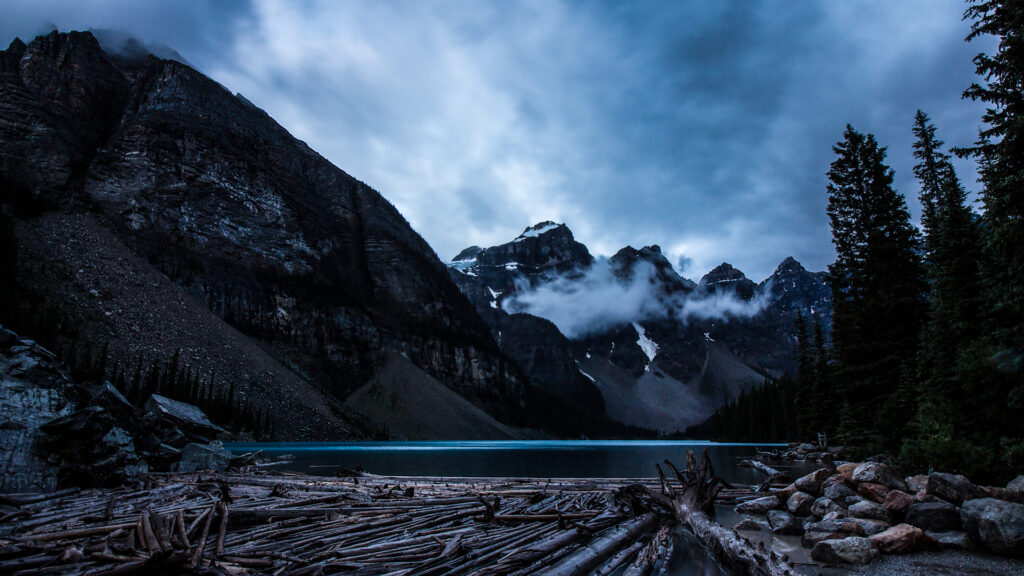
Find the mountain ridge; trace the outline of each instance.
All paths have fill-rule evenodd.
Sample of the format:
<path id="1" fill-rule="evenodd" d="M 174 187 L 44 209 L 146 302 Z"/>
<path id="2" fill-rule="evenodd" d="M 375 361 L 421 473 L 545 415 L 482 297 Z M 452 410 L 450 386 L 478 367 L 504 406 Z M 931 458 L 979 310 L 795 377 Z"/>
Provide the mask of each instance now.
<path id="1" fill-rule="evenodd" d="M 518 349 L 505 351 L 515 359 L 527 357 L 540 347 L 530 333 L 530 324 L 539 326 L 545 312 L 557 312 L 560 304 L 576 310 L 571 319 L 589 310 L 577 308 L 579 300 L 598 305 L 609 303 L 609 318 L 596 317 L 595 328 L 561 334 L 562 339 L 546 339 L 543 345 L 560 356 L 571 356 L 583 376 L 601 392 L 608 414 L 620 423 L 647 428 L 662 433 L 679 433 L 710 415 L 717 407 L 768 377 L 777 377 L 794 369 L 794 310 L 808 308 L 811 316 L 827 319 L 830 301 L 824 273 L 809 272 L 792 257 L 785 258 L 770 276 L 758 285 L 728 263 L 716 267 L 697 282 L 681 277 L 656 245 L 623 248 L 607 259 L 564 258 L 541 266 L 523 266 L 519 261 L 537 263 L 534 255 L 516 245 L 524 244 L 522 235 L 506 243 L 487 248 L 473 247 L 464 250 L 449 264 L 450 274 L 488 323 L 503 349 L 509 344 L 500 337 L 506 317 L 521 316 Z M 573 235 L 566 225 L 546 221 L 527 227 L 523 234 L 532 231 L 530 248 L 549 255 Z M 640 298 L 642 305 L 623 316 L 617 305 L 631 298 Z M 551 387 L 571 379 L 564 373 L 545 375 Z"/>
<path id="2" fill-rule="evenodd" d="M 67 311 L 84 336 L 109 343 L 111 355 L 137 364 L 187 351 L 189 365 L 216 374 L 218 389 L 238 381 L 238 394 L 260 400 L 258 391 L 285 371 L 304 383 L 310 401 L 330 409 L 315 427 L 290 413 L 287 399 L 273 403 L 274 428 L 281 439 L 343 438 L 365 436 L 347 418 L 342 400 L 373 377 L 390 351 L 402 353 L 431 376 L 505 423 L 524 424 L 527 385 L 516 366 L 501 354 L 488 329 L 454 285 L 436 254 L 389 202 L 368 186 L 326 161 L 261 111 L 181 62 L 150 57 L 109 57 L 89 32 L 53 33 L 26 43 L 17 40 L 0 53 L 0 160 L 4 203 L 17 221 L 18 243 L 35 245 L 34 260 L 50 262 L 74 276 L 80 254 L 58 250 L 44 228 L 30 225 L 38 217 L 63 220 L 53 228 L 67 231 L 65 243 L 83 244 L 71 222 L 84 214 L 97 227 L 112 234 L 108 243 L 122 245 L 156 273 L 170 279 L 186 296 L 249 339 L 278 363 L 273 375 L 246 375 L 191 348 L 187 329 L 179 338 L 134 333 L 84 304 L 91 288 L 101 292 L 117 278 L 99 278 L 97 287 L 37 283 L 25 257 L 18 278 L 49 306 Z M 128 300 L 136 304 L 147 301 L 138 285 Z"/>

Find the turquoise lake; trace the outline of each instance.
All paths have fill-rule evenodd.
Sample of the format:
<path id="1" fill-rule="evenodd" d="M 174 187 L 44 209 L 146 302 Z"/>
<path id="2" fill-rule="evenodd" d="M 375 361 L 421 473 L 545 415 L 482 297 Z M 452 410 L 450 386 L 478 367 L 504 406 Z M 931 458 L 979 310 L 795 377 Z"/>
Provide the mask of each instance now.
<path id="1" fill-rule="evenodd" d="M 726 481 L 736 483 L 758 483 L 761 479 L 760 472 L 736 466 L 741 459 L 754 455 L 757 448 L 767 449 L 780 446 L 773 444 L 730 444 L 694 441 L 561 441 L 466 441 L 279 443 L 232 443 L 225 446 L 238 454 L 262 449 L 267 456 L 292 455 L 292 460 L 274 468 L 325 476 L 335 476 L 340 469 L 362 467 L 366 472 L 383 475 L 501 477 L 586 477 L 607 478 L 656 476 L 654 465 L 668 459 L 681 468 L 686 463 L 686 450 L 693 450 L 698 456 L 708 447 L 716 472 Z"/>

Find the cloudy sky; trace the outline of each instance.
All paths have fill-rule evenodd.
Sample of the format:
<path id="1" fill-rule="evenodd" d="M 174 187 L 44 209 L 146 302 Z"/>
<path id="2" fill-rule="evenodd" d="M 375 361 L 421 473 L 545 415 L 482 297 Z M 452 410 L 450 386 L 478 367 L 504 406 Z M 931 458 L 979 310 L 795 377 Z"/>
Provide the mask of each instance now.
<path id="1" fill-rule="evenodd" d="M 825 212 L 825 174 L 846 123 L 875 134 L 888 151 L 898 190 L 907 195 L 915 218 L 919 213 L 912 173 L 911 122 L 916 108 L 929 112 L 948 145 L 967 145 L 976 138 L 982 107 L 959 96 L 974 79 L 972 57 L 992 44 L 963 42 L 968 30 L 960 0 L 642 2 L 526 1 L 199 1 L 4 0 L 0 41 L 30 37 L 51 29 L 118 29 L 151 43 L 170 46 L 201 71 L 255 103 L 338 166 L 382 192 L 446 260 L 468 244 L 493 245 L 515 237 L 529 224 L 548 219 L 565 222 L 594 253 L 609 255 L 625 245 L 659 244 L 693 279 L 726 260 L 760 281 L 786 256 L 791 254 L 811 269 L 823 269 L 833 258 Z M 957 161 L 963 181 L 976 190 L 973 163 Z"/>

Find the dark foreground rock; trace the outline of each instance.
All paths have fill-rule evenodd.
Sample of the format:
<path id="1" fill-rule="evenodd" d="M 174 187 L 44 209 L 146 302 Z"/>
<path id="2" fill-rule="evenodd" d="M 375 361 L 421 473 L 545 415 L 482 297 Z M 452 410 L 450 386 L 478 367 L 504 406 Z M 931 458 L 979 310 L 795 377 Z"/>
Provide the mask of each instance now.
<path id="1" fill-rule="evenodd" d="M 906 513 L 906 522 L 923 530 L 940 532 L 951 531 L 957 531 L 961 529 L 961 519 L 957 507 L 946 502 L 937 502 L 917 503 L 910 506 Z"/>
<path id="2" fill-rule="evenodd" d="M 939 472 L 932 472 L 928 476 L 925 493 L 959 506 L 968 500 L 987 497 L 988 493 L 972 483 L 965 476 Z"/>
<path id="3" fill-rule="evenodd" d="M 933 546 L 934 542 L 920 528 L 907 524 L 899 524 L 883 532 L 870 536 L 869 539 L 880 552 L 888 554 L 904 554 L 924 550 Z"/>
<path id="4" fill-rule="evenodd" d="M 811 554 L 812 559 L 822 562 L 831 563 L 868 564 L 880 554 L 867 538 L 857 537 L 849 537 L 841 539 L 822 541 L 814 545 Z"/>
<path id="5" fill-rule="evenodd" d="M 1 480 L 0 492 L 47 491 L 66 486 L 119 486 L 136 483 L 148 471 L 167 471 L 182 457 L 182 449 L 191 443 L 199 447 L 226 433 L 223 429 L 211 422 L 199 408 L 155 394 L 146 402 L 146 410 L 138 410 L 110 383 L 97 384 L 75 381 L 48 350 L 0 326 L 0 412 L 5 420 L 0 427 Z M 202 462 L 210 464 L 216 461 L 208 458 Z"/>
<path id="6" fill-rule="evenodd" d="M 1024 556 L 1024 505 L 991 498 L 982 498 L 965 502 L 959 511 L 965 531 L 985 548 L 998 554 L 1019 557 Z"/>

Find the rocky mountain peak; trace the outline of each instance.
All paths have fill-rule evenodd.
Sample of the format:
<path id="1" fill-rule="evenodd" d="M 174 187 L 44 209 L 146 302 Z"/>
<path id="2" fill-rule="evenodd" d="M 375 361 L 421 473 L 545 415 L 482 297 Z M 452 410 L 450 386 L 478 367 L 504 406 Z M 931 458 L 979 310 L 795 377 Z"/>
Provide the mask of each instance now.
<path id="1" fill-rule="evenodd" d="M 566 272 L 570 270 L 587 268 L 592 264 L 593 258 L 585 246 L 575 240 L 571 231 L 566 225 L 549 221 L 545 221 L 526 228 L 524 232 L 510 242 L 484 249 L 476 253 L 477 264 L 483 266 L 498 266 L 520 268 L 525 270 Z M 460 255 L 472 253 L 472 248 L 463 251 Z"/>
<path id="2" fill-rule="evenodd" d="M 513 241 L 521 241 L 527 238 L 538 237 L 550 233 L 558 231 L 567 232 L 571 237 L 571 232 L 565 224 L 561 223 L 556 223 L 552 221 L 544 221 L 528 227 Z"/>
<path id="3" fill-rule="evenodd" d="M 452 260 L 452 262 L 463 262 L 473 260 L 484 250 L 482 247 L 474 245 L 466 248 L 459 252 Z"/>
<path id="4" fill-rule="evenodd" d="M 730 291 L 744 299 L 752 299 L 757 291 L 757 284 L 747 278 L 745 274 L 728 263 L 723 263 L 704 275 L 700 282 L 700 286 L 709 293 L 720 291 Z"/>
<path id="5" fill-rule="evenodd" d="M 701 280 L 701 284 L 720 284 L 728 282 L 735 282 L 746 278 L 745 274 L 728 263 L 724 262 L 708 272 Z"/>
<path id="6" fill-rule="evenodd" d="M 788 256 L 780 263 L 773 274 L 775 276 L 786 274 L 791 274 L 805 272 L 806 270 L 796 259 L 791 256 Z"/>
<path id="7" fill-rule="evenodd" d="M 631 246 L 627 246 L 621 249 L 608 260 L 614 275 L 621 280 L 631 280 L 635 277 L 637 265 L 642 261 L 654 267 L 654 275 L 653 280 L 659 282 L 667 293 L 688 292 L 696 287 L 693 282 L 680 277 L 666 257 L 662 253 L 659 245 L 652 245 L 636 249 Z"/>
<path id="8" fill-rule="evenodd" d="M 807 270 L 796 260 L 792 257 L 787 257 L 778 266 L 774 273 L 761 284 L 761 288 L 770 290 L 773 302 L 784 309 L 789 310 L 797 308 L 825 313 L 830 307 L 830 293 L 826 281 L 826 274 L 822 272 L 811 272 Z"/>

